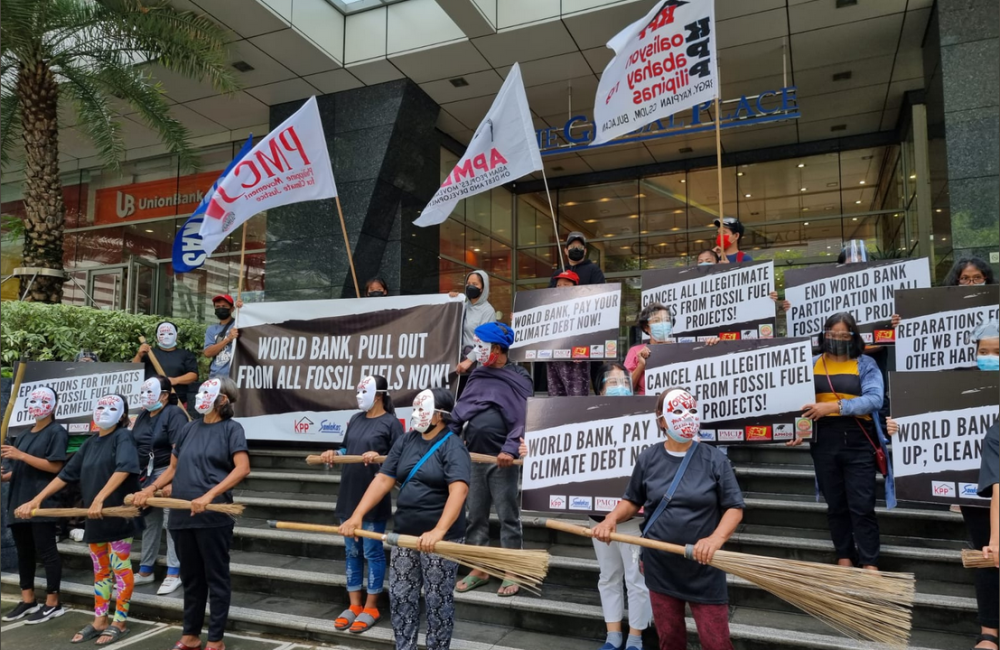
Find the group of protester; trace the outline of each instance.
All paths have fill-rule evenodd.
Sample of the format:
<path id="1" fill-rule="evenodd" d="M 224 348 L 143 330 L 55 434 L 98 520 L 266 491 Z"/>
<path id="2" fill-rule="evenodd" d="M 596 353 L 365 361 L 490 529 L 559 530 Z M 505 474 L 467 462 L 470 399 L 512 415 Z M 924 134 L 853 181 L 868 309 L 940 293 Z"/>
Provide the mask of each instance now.
<path id="1" fill-rule="evenodd" d="M 12 528 L 18 549 L 22 603 L 3 618 L 35 624 L 62 615 L 59 593 L 61 571 L 53 521 L 30 516 L 68 484 L 78 483 L 89 514 L 84 536 L 94 563 L 95 619 L 72 639 L 106 645 L 124 638 L 133 585 L 151 581 L 163 527 L 168 528 L 166 585 L 184 586 L 184 628 L 174 650 L 200 648 L 206 603 L 210 605 L 207 648 L 222 648 L 231 594 L 229 552 L 233 535 L 233 520 L 205 508 L 212 503 L 232 503 L 232 490 L 250 472 L 245 432 L 234 418 L 237 389 L 226 375 L 237 330 L 232 319 L 233 299 L 222 295 L 214 301 L 219 324 L 206 335 L 204 354 L 213 358 L 213 376 L 192 395 L 189 388 L 197 379 L 197 365 L 176 347 L 177 328 L 169 322 L 157 326 L 155 354 L 165 374 L 152 373 L 141 388 L 141 413 L 129 430 L 128 401 L 115 393 L 99 398 L 93 415 L 98 431 L 67 459 L 67 431 L 53 421 L 58 397 L 49 387 L 34 390 L 27 401 L 36 425 L 1 452 L 12 463 L 3 481 L 11 481 Z M 448 648 L 454 627 L 454 595 L 488 585 L 489 576 L 476 570 L 458 579 L 458 564 L 431 553 L 441 540 L 489 546 L 491 507 L 497 512 L 501 547 L 519 549 L 523 545 L 516 459 L 528 453 L 523 439 L 528 398 L 534 393 L 530 375 L 507 357 L 516 335 L 490 307 L 488 274 L 476 270 L 465 277 L 465 317 L 459 373 L 466 376 L 458 397 L 440 387 L 421 391 L 414 400 L 408 433 L 398 420 L 385 376 L 369 375 L 356 388 L 358 411 L 349 421 L 341 447 L 323 452 L 326 463 L 343 454 L 363 457 L 365 463 L 344 465 L 335 513 L 345 540 L 348 606 L 334 621 L 335 628 L 363 634 L 382 618 L 378 600 L 388 578 L 391 622 L 398 648 L 417 649 L 421 592 L 426 600 L 426 646 L 431 649 Z M 696 399 L 680 386 L 659 393 L 654 416 L 664 441 L 640 454 L 622 498 L 611 514 L 594 520 L 593 543 L 600 567 L 599 590 L 608 634 L 601 650 L 640 649 L 643 631 L 654 622 L 664 650 L 686 648 L 685 606 L 690 607 L 704 650 L 730 649 L 726 576 L 708 564 L 740 524 L 745 501 L 724 450 L 699 442 L 700 416 Z M 819 491 L 825 498 L 838 565 L 878 568 L 879 532 L 875 509 L 875 477 L 888 453 L 879 413 L 885 397 L 882 373 L 866 352 L 857 324 L 848 313 L 828 318 L 814 362 L 816 401 L 802 408 L 817 430 L 810 444 Z M 570 361 L 548 363 L 549 395 L 644 395 L 644 366 L 650 347 L 671 341 L 671 311 L 662 304 L 644 308 L 637 324 L 650 340 L 632 348 L 624 361 L 603 364 L 592 373 L 590 364 Z M 553 273 L 552 288 L 604 282 L 603 272 L 586 257 L 586 237 L 573 231 L 564 243 L 569 266 Z M 998 571 L 982 568 L 976 582 L 982 629 L 977 648 L 996 648 Z M 191 510 L 145 508 L 140 519 L 102 518 L 101 509 L 124 504 L 128 495 L 137 507 L 160 495 L 189 500 Z M 998 561 L 996 517 L 962 508 L 974 544 Z M 718 250 L 700 254 L 698 263 L 739 263 L 750 258 L 737 250 L 742 226 L 726 219 Z M 610 541 L 615 531 L 694 546 L 693 560 Z M 980 493 L 997 501 L 997 428 L 993 426 L 984 445 Z M 995 370 L 1000 353 L 1000 332 L 994 321 L 976 332 L 980 368 Z M 355 531 L 386 532 L 391 517 L 393 532 L 418 537 L 417 550 L 394 546 L 388 561 L 381 541 L 354 539 Z M 957 284 L 994 283 L 988 264 L 962 259 L 949 277 Z M 37 560 L 45 566 L 47 593 L 44 605 L 35 602 L 34 579 Z M 376 277 L 365 286 L 368 298 L 388 294 L 386 283 Z M 515 580 L 503 579 L 496 595 L 504 599 L 520 593 Z M 131 546 L 142 535 L 142 555 L 138 573 L 132 573 Z M 496 463 L 471 463 L 470 452 L 496 457 Z M 890 476 L 886 483 L 887 506 L 895 505 Z M 152 350 L 144 345 L 133 361 L 146 361 Z M 628 601 L 628 631 L 622 629 L 626 596 Z M 398 487 L 395 512 L 390 494 Z M 897 429 L 890 418 L 887 435 Z"/>

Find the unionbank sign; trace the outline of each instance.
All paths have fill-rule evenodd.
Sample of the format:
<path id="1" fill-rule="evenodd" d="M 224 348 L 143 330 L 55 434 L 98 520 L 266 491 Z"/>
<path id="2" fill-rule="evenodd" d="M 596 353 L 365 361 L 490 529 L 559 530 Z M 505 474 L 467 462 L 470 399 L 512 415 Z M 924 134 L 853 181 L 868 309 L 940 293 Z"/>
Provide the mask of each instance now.
<path id="1" fill-rule="evenodd" d="M 124 222 L 170 216 L 187 216 L 197 206 L 220 172 L 216 171 L 175 178 L 171 178 L 97 190 L 96 194 L 95 225 L 106 225 Z"/>

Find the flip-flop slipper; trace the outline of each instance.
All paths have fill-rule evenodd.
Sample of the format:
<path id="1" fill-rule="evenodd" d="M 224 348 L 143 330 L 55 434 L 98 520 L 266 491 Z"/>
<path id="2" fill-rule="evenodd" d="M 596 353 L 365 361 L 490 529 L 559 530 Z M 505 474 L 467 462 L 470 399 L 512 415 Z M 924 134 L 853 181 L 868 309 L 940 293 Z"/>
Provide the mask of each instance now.
<path id="1" fill-rule="evenodd" d="M 508 580 L 503 580 L 497 595 L 502 598 L 511 597 L 518 595 L 520 587 L 516 582 Z M 515 591 L 507 593 L 503 593 L 502 589 L 503 590 L 511 586 L 515 587 Z"/>
<path id="2" fill-rule="evenodd" d="M 108 636 L 112 639 L 104 643 L 96 643 L 94 644 L 102 647 L 113 645 L 130 634 L 130 628 L 121 629 L 113 625 L 109 625 L 99 636 L 98 641 L 101 639 L 99 637 Z"/>
<path id="3" fill-rule="evenodd" d="M 461 580 L 455 589 L 456 592 L 461 593 L 466 593 L 473 590 L 488 584 L 489 580 L 488 578 L 483 578 L 476 576 L 470 574 Z"/>
<path id="4" fill-rule="evenodd" d="M 76 644 L 90 640 L 100 636 L 103 631 L 98 630 L 91 624 L 80 630 L 77 634 L 81 635 L 81 638 L 77 640 L 71 640 L 71 643 Z"/>
<path id="5" fill-rule="evenodd" d="M 335 629 L 340 630 L 346 630 L 352 626 L 358 615 L 355 614 L 352 610 L 348 608 L 341 613 L 334 622 Z"/>
<path id="6" fill-rule="evenodd" d="M 352 633 L 359 634 L 365 632 L 376 624 L 381 617 L 382 616 L 374 617 L 366 612 L 362 612 L 355 620 L 351 626 L 349 631 Z"/>
<path id="7" fill-rule="evenodd" d="M 189 646 L 185 644 L 179 640 L 175 644 L 170 650 L 202 650 L 202 644 L 195 646 Z"/>

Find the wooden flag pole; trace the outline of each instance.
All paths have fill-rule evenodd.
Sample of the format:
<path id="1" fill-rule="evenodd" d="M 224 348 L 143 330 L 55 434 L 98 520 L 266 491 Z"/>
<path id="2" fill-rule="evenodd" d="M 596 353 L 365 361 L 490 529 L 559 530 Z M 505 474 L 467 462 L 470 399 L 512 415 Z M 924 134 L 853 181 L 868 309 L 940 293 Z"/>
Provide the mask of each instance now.
<path id="1" fill-rule="evenodd" d="M 244 222 L 242 229 L 242 235 L 240 261 L 238 281 L 237 298 L 237 302 L 241 301 L 242 288 L 244 283 L 245 262 L 247 227 L 247 222 Z"/>
<path id="2" fill-rule="evenodd" d="M 346 225 L 338 195 L 333 198 L 335 199 L 344 238 L 346 250 L 355 289 L 356 293 L 356 297 L 362 297 L 360 293 L 358 281 L 353 261 L 352 253 L 350 247 Z"/>
<path id="3" fill-rule="evenodd" d="M 720 114 L 720 106 L 719 93 L 715 97 L 715 109 L 714 113 L 717 164 L 718 202 L 718 217 L 719 221 L 718 236 L 721 252 L 719 260 L 728 262 L 728 258 L 723 244 L 725 239 L 724 235 L 723 188 L 722 165 Z"/>
<path id="4" fill-rule="evenodd" d="M 22 383 L 26 365 L 26 360 L 22 357 L 19 361 L 8 403 L 3 415 L 2 424 L 2 428 L 0 428 L 0 445 L 5 444 L 10 420 L 12 416 L 19 394 L 19 389 Z"/>
<path id="5" fill-rule="evenodd" d="M 556 216 L 547 182 L 543 163 L 541 171 L 543 179 L 543 182 L 547 197 L 554 230 L 554 235 L 561 269 L 565 272 L 566 268 L 563 254 L 562 245 L 558 231 Z"/>

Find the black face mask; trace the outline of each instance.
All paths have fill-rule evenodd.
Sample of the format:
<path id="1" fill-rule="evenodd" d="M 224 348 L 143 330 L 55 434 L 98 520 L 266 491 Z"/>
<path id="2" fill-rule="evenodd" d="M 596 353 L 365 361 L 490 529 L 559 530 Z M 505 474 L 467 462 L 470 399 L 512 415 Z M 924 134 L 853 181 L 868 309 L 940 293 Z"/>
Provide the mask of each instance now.
<path id="1" fill-rule="evenodd" d="M 571 248 L 568 252 L 568 256 L 570 260 L 575 261 L 580 261 L 584 259 L 586 253 L 584 249 L 580 248 Z"/>
<path id="2" fill-rule="evenodd" d="M 383 291 L 380 291 L 376 290 L 377 291 L 372 291 L 368 292 L 367 297 L 383 297 L 387 294 Z"/>
<path id="3" fill-rule="evenodd" d="M 838 340 L 825 338 L 823 344 L 824 351 L 835 356 L 850 356 L 852 344 L 852 340 Z"/>
<path id="4" fill-rule="evenodd" d="M 482 294 L 482 289 L 474 285 L 467 285 L 465 288 L 465 293 L 468 298 L 473 300 L 479 298 Z"/>
<path id="5" fill-rule="evenodd" d="M 216 308 L 214 311 L 215 315 L 220 321 L 228 319 L 231 315 L 231 310 L 228 308 Z"/>

